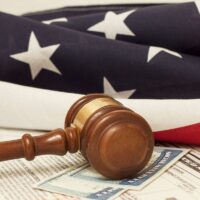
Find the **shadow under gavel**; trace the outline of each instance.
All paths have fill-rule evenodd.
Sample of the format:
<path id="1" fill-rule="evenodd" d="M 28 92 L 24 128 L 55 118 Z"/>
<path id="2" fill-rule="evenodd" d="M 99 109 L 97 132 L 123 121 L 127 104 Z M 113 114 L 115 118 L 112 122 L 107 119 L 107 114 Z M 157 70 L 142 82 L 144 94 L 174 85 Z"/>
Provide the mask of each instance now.
<path id="1" fill-rule="evenodd" d="M 154 142 L 151 129 L 147 122 L 140 116 L 124 106 L 114 99 L 108 96 L 99 94 L 91 94 L 83 97 L 73 104 L 66 117 L 64 130 L 62 129 L 57 129 L 43 135 L 33 137 L 28 134 L 23 135 L 22 139 L 3 142 L 0 142 L 0 161 L 15 159 L 24 157 L 28 160 L 33 160 L 35 156 L 48 154 L 63 155 L 69 151 L 70 153 L 74 153 L 80 150 L 89 163 L 100 173 L 105 176 L 112 179 L 121 179 L 135 176 L 138 172 L 142 170 L 149 161 L 153 151 Z"/>

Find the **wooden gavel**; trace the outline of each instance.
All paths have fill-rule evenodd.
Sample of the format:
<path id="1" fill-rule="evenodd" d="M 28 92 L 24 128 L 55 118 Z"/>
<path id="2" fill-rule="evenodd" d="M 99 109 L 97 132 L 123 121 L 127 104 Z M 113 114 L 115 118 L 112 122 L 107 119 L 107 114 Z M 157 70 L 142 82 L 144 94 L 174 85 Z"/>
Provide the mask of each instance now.
<path id="1" fill-rule="evenodd" d="M 24 157 L 28 160 L 33 160 L 35 156 L 47 154 L 62 155 L 66 154 L 67 151 L 74 153 L 80 150 L 83 155 L 96 170 L 106 177 L 113 179 L 120 179 L 130 177 L 134 177 L 137 173 L 143 169 L 148 162 L 152 154 L 153 150 L 154 142 L 151 129 L 147 122 L 140 116 L 124 106 L 114 99 L 108 96 L 100 94 L 91 94 L 83 97 L 73 104 L 66 117 L 64 130 L 62 129 L 57 129 L 44 135 L 32 137 L 31 135 L 27 134 L 23 135 L 21 140 L 17 140 L 2 142 L 0 142 L 0 161 L 2 161 Z"/>

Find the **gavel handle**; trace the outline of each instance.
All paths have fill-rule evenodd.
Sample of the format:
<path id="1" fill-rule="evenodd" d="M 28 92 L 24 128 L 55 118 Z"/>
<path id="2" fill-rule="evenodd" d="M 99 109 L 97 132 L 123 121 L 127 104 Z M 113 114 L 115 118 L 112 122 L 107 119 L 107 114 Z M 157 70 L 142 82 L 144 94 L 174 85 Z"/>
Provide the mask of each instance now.
<path id="1" fill-rule="evenodd" d="M 62 129 L 57 129 L 51 132 L 38 136 L 33 137 L 29 134 L 22 135 L 22 139 L 3 142 L 0 142 L 0 161 L 2 161 L 20 158 L 25 158 L 28 160 L 33 160 L 35 156 L 48 154 L 59 155 L 64 155 L 68 151 L 71 153 L 78 151 L 80 142 L 79 135 L 76 129 L 77 128 L 73 128 L 69 127 L 64 130 Z"/>

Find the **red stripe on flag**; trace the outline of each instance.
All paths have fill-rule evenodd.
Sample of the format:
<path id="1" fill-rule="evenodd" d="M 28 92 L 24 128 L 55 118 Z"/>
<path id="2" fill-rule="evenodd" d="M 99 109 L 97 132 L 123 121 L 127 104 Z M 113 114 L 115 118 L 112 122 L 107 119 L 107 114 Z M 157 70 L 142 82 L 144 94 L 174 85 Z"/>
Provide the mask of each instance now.
<path id="1" fill-rule="evenodd" d="M 196 123 L 198 124 L 195 124 L 178 128 L 161 131 L 158 131 L 154 132 L 154 137 L 156 141 L 163 141 L 176 143 L 191 144 L 200 145 L 200 123 Z"/>

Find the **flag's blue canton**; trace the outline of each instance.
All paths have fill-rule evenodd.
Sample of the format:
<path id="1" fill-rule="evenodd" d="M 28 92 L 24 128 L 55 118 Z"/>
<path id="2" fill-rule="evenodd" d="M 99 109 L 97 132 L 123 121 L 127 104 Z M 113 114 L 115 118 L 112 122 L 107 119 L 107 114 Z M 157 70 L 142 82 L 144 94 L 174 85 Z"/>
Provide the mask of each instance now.
<path id="1" fill-rule="evenodd" d="M 55 16 L 50 13 L 43 13 L 24 16 L 14 16 L 4 13 L 0 13 L 0 80 L 31 86 L 55 90 L 79 93 L 86 93 L 99 92 L 108 94 L 115 97 L 130 98 L 200 98 L 200 16 L 199 5 L 194 3 L 153 6 L 141 8 L 134 8 L 124 9 L 116 7 L 110 10 L 100 10 L 95 12 L 88 8 L 88 12 L 80 13 L 65 11 L 56 12 Z"/>

